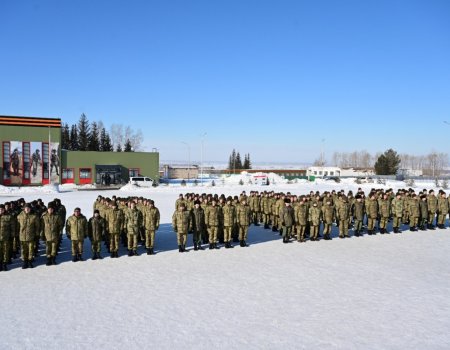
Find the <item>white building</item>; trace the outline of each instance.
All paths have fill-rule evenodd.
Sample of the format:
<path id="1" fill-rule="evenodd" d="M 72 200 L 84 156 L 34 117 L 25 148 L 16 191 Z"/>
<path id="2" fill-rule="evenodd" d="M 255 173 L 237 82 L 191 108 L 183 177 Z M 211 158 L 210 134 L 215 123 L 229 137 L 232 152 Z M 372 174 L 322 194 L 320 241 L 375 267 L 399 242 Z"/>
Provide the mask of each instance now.
<path id="1" fill-rule="evenodd" d="M 337 167 L 328 167 L 312 166 L 307 169 L 307 175 L 308 177 L 312 176 L 320 178 L 331 176 L 334 177 L 340 177 L 341 175 L 341 169 Z"/>

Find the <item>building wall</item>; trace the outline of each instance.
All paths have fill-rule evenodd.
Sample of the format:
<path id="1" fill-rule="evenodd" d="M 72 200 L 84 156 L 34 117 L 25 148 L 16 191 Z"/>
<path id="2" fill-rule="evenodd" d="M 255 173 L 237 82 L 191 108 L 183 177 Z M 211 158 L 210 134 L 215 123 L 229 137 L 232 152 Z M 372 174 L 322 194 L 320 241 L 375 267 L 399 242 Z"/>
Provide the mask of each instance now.
<path id="1" fill-rule="evenodd" d="M 128 169 L 136 169 L 139 175 L 147 176 L 159 182 L 159 153 L 155 152 L 106 152 L 84 151 L 72 151 L 62 150 L 62 171 L 69 169 L 73 169 L 73 181 L 67 181 L 63 177 L 63 182 L 74 182 L 75 184 L 86 183 L 96 183 L 96 165 L 118 165 L 122 166 L 124 170 L 122 178 L 125 182 L 128 181 Z M 80 179 L 80 169 L 90 169 L 91 178 Z"/>
<path id="2" fill-rule="evenodd" d="M 1 149 L 0 180 L 3 185 L 37 185 L 44 184 L 49 182 L 48 176 L 50 175 L 52 182 L 59 183 L 60 148 L 61 138 L 61 120 L 56 118 L 15 117 L 8 116 L 0 116 L 0 145 Z M 32 160 L 35 152 L 39 154 L 39 161 L 33 162 Z M 18 159 L 18 167 L 13 165 L 13 159 Z M 14 150 L 17 150 L 19 157 L 13 157 Z M 50 158 L 55 161 L 50 166 Z"/>

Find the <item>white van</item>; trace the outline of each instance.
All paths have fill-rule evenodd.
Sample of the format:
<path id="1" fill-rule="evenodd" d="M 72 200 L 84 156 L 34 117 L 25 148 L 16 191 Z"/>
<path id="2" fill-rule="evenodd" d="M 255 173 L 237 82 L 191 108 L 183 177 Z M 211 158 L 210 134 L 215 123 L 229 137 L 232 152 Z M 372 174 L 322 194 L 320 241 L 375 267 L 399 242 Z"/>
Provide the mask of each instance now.
<path id="1" fill-rule="evenodd" d="M 142 176 L 137 176 L 139 177 L 130 177 L 129 182 L 131 184 L 142 187 L 152 187 L 154 182 L 151 178 Z"/>

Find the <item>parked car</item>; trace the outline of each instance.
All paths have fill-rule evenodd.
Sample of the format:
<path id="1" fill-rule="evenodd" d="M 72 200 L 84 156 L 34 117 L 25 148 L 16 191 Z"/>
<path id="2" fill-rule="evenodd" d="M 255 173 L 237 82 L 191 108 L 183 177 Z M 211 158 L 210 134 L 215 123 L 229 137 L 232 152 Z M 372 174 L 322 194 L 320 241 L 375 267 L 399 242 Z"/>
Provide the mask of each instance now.
<path id="1" fill-rule="evenodd" d="M 129 182 L 131 184 L 142 187 L 152 187 L 154 182 L 152 178 L 142 176 L 138 176 L 136 177 L 130 177 Z"/>

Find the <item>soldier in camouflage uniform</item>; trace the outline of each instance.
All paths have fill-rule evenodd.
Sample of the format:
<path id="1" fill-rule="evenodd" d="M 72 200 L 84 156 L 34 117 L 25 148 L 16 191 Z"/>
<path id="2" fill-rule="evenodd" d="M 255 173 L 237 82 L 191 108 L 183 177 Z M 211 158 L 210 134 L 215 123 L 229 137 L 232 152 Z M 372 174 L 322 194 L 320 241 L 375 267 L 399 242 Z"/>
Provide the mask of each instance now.
<path id="1" fill-rule="evenodd" d="M 354 220 L 354 224 L 355 236 L 358 237 L 362 236 L 362 230 L 364 218 L 364 213 L 365 211 L 363 198 L 360 193 L 355 196 L 355 200 L 352 207 L 353 216 Z"/>
<path id="2" fill-rule="evenodd" d="M 438 201 L 434 193 L 434 190 L 430 190 L 430 191 L 427 197 L 428 211 L 428 224 L 427 228 L 433 230 L 435 229 L 434 223 L 436 215 L 437 209 Z"/>
<path id="3" fill-rule="evenodd" d="M 88 224 L 88 236 L 91 242 L 91 247 L 93 255 L 92 260 L 102 259 L 101 252 L 101 243 L 104 238 L 105 234 L 106 226 L 106 221 L 101 217 L 99 209 L 95 209 L 93 217 L 90 218 Z"/>
<path id="4" fill-rule="evenodd" d="M 313 241 L 317 241 L 320 239 L 318 238 L 319 234 L 321 217 L 321 209 L 319 206 L 317 201 L 314 201 L 309 209 L 308 217 L 310 224 L 310 240 Z"/>
<path id="5" fill-rule="evenodd" d="M 145 240 L 147 255 L 154 255 L 155 232 L 159 229 L 160 221 L 160 214 L 159 209 L 155 207 L 153 200 L 149 200 L 143 211 L 144 213 L 144 224 L 145 234 L 146 240 Z"/>
<path id="6" fill-rule="evenodd" d="M 202 240 L 206 233 L 205 214 L 201 204 L 200 200 L 196 200 L 194 203 L 194 208 L 192 211 L 192 225 L 193 235 L 194 251 L 203 250 L 205 249 L 202 246 Z"/>
<path id="7" fill-rule="evenodd" d="M 427 200 L 427 196 L 426 194 L 422 194 L 420 197 L 420 203 L 419 201 L 420 207 L 420 213 L 419 226 L 420 230 L 424 231 L 426 230 L 426 226 L 428 219 L 428 212 L 429 212 Z"/>
<path id="8" fill-rule="evenodd" d="M 127 232 L 128 250 L 128 256 L 138 256 L 137 249 L 138 239 L 141 227 L 143 222 L 142 213 L 137 209 L 134 201 L 131 201 L 129 209 L 125 213 L 125 219 L 124 226 Z"/>
<path id="9" fill-rule="evenodd" d="M 121 233 L 124 228 L 124 224 L 125 220 L 124 215 L 122 210 L 118 208 L 117 203 L 113 200 L 110 204 L 111 206 L 108 212 L 107 218 L 108 226 L 108 230 L 110 237 L 110 244 L 111 258 L 118 258 L 118 251 Z"/>
<path id="10" fill-rule="evenodd" d="M 291 200 L 287 198 L 285 200 L 285 206 L 281 211 L 280 218 L 283 229 L 283 243 L 288 243 L 290 239 L 292 233 L 292 229 L 295 224 L 295 215 L 293 207 L 291 205 Z"/>
<path id="11" fill-rule="evenodd" d="M 233 245 L 231 243 L 233 226 L 235 225 L 236 221 L 236 209 L 232 204 L 232 198 L 231 196 L 227 198 L 227 201 L 225 205 L 222 209 L 223 216 L 224 238 L 225 248 L 233 248 Z"/>
<path id="12" fill-rule="evenodd" d="M 446 197 L 446 193 L 442 191 L 438 199 L 438 228 L 443 229 L 445 229 L 445 222 L 447 214 L 449 211 L 449 203 Z"/>
<path id="13" fill-rule="evenodd" d="M 332 240 L 331 235 L 332 225 L 334 221 L 335 217 L 335 210 L 333 205 L 332 204 L 332 200 L 330 197 L 326 197 L 325 202 L 326 200 L 325 205 L 322 206 L 322 215 L 324 227 L 323 232 L 325 241 L 326 240 Z"/>
<path id="14" fill-rule="evenodd" d="M 341 196 L 341 201 L 338 209 L 337 210 L 336 216 L 338 217 L 339 221 L 339 238 L 344 238 L 349 237 L 349 223 L 350 211 L 351 209 L 347 199 L 345 196 Z"/>
<path id="15" fill-rule="evenodd" d="M 79 261 L 83 261 L 82 255 L 83 251 L 84 240 L 88 234 L 88 223 L 86 217 L 81 213 L 81 209 L 77 207 L 74 210 L 74 214 L 67 219 L 66 224 L 66 234 L 71 241 L 73 262 Z"/>
<path id="16" fill-rule="evenodd" d="M 239 227 L 239 242 L 241 247 L 246 247 L 247 245 L 246 241 L 247 241 L 248 228 L 250 224 L 251 220 L 251 216 L 250 209 L 246 202 L 246 198 L 242 198 L 241 203 L 237 209 L 236 213 L 237 223 Z"/>
<path id="17" fill-rule="evenodd" d="M 8 213 L 7 215 L 5 207 L 2 203 L 0 206 L 0 271 L 7 271 L 7 264 L 10 258 L 9 256 L 10 252 L 10 243 L 12 239 L 15 226 L 13 221 L 14 219 Z"/>
<path id="18" fill-rule="evenodd" d="M 376 235 L 375 226 L 378 215 L 378 203 L 376 199 L 376 194 L 372 192 L 369 196 L 369 198 L 366 202 L 366 212 L 368 220 L 368 227 L 367 227 L 369 236 L 370 235 Z"/>
<path id="19" fill-rule="evenodd" d="M 303 196 L 302 195 L 299 199 L 299 203 L 295 207 L 294 212 L 295 218 L 295 222 L 297 226 L 297 241 L 302 243 L 305 242 L 305 233 L 308 221 L 310 220 L 308 219 L 309 209 Z"/>
<path id="20" fill-rule="evenodd" d="M 391 203 L 388 194 L 384 194 L 382 198 L 379 202 L 380 228 L 380 232 L 381 234 L 390 233 L 387 231 L 387 227 L 391 214 Z"/>
<path id="21" fill-rule="evenodd" d="M 401 222 L 402 224 L 402 220 L 404 209 L 404 202 L 402 198 L 402 195 L 399 191 L 396 196 L 392 202 L 393 227 L 394 233 L 401 233 L 400 228 Z"/>
<path id="22" fill-rule="evenodd" d="M 19 238 L 21 243 L 23 264 L 22 268 L 25 269 L 29 267 L 33 268 L 32 262 L 35 245 L 36 237 L 39 233 L 40 226 L 39 219 L 36 215 L 31 212 L 31 205 L 27 203 L 24 207 L 23 211 L 18 215 L 19 233 Z"/>
<path id="23" fill-rule="evenodd" d="M 205 222 L 208 230 L 209 236 L 209 249 L 220 249 L 217 245 L 217 234 L 220 222 L 220 209 L 217 205 L 216 199 L 213 199 L 210 206 L 208 206 L 205 212 Z"/>
<path id="24" fill-rule="evenodd" d="M 188 232 L 190 228 L 191 224 L 191 213 L 188 211 L 186 209 L 185 203 L 180 203 L 177 210 L 174 213 L 172 217 L 172 226 L 177 235 L 177 241 L 180 254 L 181 253 L 186 251 L 186 244 Z"/>
<path id="25" fill-rule="evenodd" d="M 56 265 L 56 256 L 58 251 L 58 247 L 60 239 L 60 235 L 64 226 L 64 222 L 62 220 L 60 215 L 55 212 L 55 202 L 49 202 L 47 208 L 47 212 L 42 215 L 41 220 L 41 239 L 46 241 L 46 255 L 47 259 L 46 266 Z"/>

